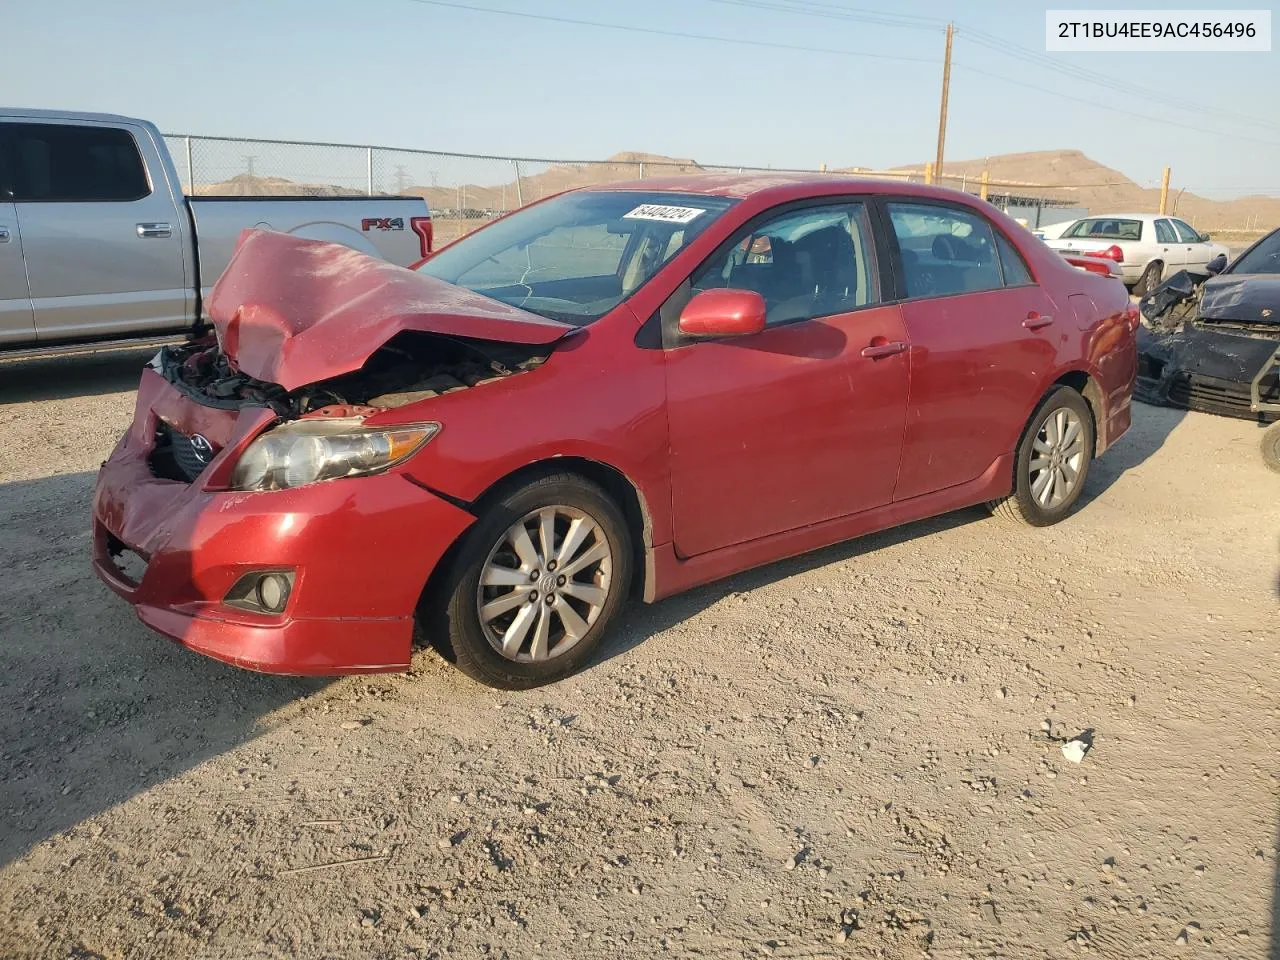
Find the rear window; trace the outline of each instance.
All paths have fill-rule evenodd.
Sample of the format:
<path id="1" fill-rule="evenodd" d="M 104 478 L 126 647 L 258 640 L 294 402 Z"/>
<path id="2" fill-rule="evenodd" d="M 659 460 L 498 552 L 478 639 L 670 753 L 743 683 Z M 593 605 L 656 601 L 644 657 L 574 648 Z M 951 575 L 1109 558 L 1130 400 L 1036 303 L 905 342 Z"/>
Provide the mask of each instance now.
<path id="1" fill-rule="evenodd" d="M 34 202 L 74 201 L 89 202 L 137 200 L 150 194 L 150 189 L 144 165 L 132 135 L 120 128 L 55 124 L 17 124 L 0 125 L 0 149 L 4 153 L 13 201 Z"/>
<path id="2" fill-rule="evenodd" d="M 624 191 L 591 190 L 565 194 L 516 212 L 442 249 L 418 269 L 423 273 L 529 311 L 564 322 L 585 325 L 607 313 L 648 281 L 662 266 L 736 202 L 722 197 Z"/>
<path id="3" fill-rule="evenodd" d="M 1142 239 L 1142 221 L 1134 219 L 1100 218 L 1089 218 L 1078 222 L 1063 235 L 1067 238 L 1137 241 Z"/>

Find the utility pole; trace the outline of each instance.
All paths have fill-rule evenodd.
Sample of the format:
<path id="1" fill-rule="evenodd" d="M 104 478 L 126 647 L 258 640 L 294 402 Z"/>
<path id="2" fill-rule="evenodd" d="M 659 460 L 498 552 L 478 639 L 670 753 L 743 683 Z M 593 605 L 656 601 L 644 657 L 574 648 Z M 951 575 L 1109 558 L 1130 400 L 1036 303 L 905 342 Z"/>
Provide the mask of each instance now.
<path id="1" fill-rule="evenodd" d="M 1164 216 L 1167 212 L 1167 205 L 1170 175 L 1170 167 L 1165 166 L 1163 169 L 1159 206 L 1159 213 Z"/>
<path id="2" fill-rule="evenodd" d="M 397 194 L 403 194 L 408 184 L 408 177 L 406 169 L 403 165 L 397 165 L 395 174 L 396 190 Z"/>
<path id="3" fill-rule="evenodd" d="M 936 155 L 934 166 L 934 175 L 938 181 L 942 181 L 943 175 L 944 150 L 947 119 L 953 33 L 954 27 L 952 23 L 948 23 L 946 31 L 945 51 Z"/>
<path id="4" fill-rule="evenodd" d="M 246 162 L 247 168 L 247 175 L 250 179 L 254 177 L 254 163 L 257 158 L 257 155 L 242 155 L 242 159 Z"/>

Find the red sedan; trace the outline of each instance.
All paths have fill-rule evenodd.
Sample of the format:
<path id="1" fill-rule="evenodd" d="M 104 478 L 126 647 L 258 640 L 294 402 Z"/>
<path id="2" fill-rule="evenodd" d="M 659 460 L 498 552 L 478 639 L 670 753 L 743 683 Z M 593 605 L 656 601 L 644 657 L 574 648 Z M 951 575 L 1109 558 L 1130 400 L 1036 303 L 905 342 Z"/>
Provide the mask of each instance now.
<path id="1" fill-rule="evenodd" d="M 1080 497 L 1091 462 L 1129 428 L 1137 317 L 1120 282 L 1076 269 L 983 201 L 941 188 L 842 178 L 713 176 L 644 181 L 565 193 L 524 208 L 441 250 L 412 272 L 340 247 L 250 231 L 205 306 L 217 336 L 159 353 L 142 375 L 134 422 L 100 472 L 94 499 L 95 570 L 151 627 L 196 651 L 250 669 L 299 675 L 405 670 L 416 628 L 470 676 L 511 689 L 556 680 L 585 664 L 629 596 L 653 601 L 738 571 L 898 524 L 985 502 L 1003 517 L 1043 526 L 1063 519 Z"/>

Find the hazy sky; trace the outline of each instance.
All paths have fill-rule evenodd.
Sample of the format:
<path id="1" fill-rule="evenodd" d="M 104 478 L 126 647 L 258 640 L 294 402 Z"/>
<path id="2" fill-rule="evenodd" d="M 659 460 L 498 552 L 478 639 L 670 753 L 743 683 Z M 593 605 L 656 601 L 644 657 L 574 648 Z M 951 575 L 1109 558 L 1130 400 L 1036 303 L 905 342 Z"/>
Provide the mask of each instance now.
<path id="1" fill-rule="evenodd" d="M 945 19 L 957 19 L 947 156 L 956 159 L 1038 149 L 1076 148 L 1148 185 L 1170 164 L 1174 185 L 1219 198 L 1250 192 L 1280 193 L 1280 60 L 1277 53 L 1045 54 L 1044 4 L 986 1 L 899 0 L 877 12 L 868 0 L 430 0 L 8 0 L 0 81 L 3 105 L 111 111 L 150 118 L 166 132 L 306 139 L 555 158 L 600 158 L 622 150 L 641 150 L 720 164 L 883 167 L 931 159 L 934 151 Z M 620 25 L 628 31 L 462 8 L 485 8 Z M 705 35 L 701 39 L 645 33 L 640 30 Z M 706 37 L 734 38 L 766 46 L 720 42 Z"/>

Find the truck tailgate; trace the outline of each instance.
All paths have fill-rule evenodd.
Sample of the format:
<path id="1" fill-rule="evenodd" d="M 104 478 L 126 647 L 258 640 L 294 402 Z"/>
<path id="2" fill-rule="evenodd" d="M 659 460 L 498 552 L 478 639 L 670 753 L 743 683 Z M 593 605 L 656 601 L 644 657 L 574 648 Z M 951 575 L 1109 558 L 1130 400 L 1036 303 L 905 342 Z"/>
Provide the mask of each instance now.
<path id="1" fill-rule="evenodd" d="M 426 200 L 420 197 L 356 197 L 191 197 L 187 199 L 195 231 L 202 304 L 230 260 L 243 228 L 262 227 L 303 238 L 338 243 L 401 266 L 408 266 L 429 253 L 430 221 Z"/>

